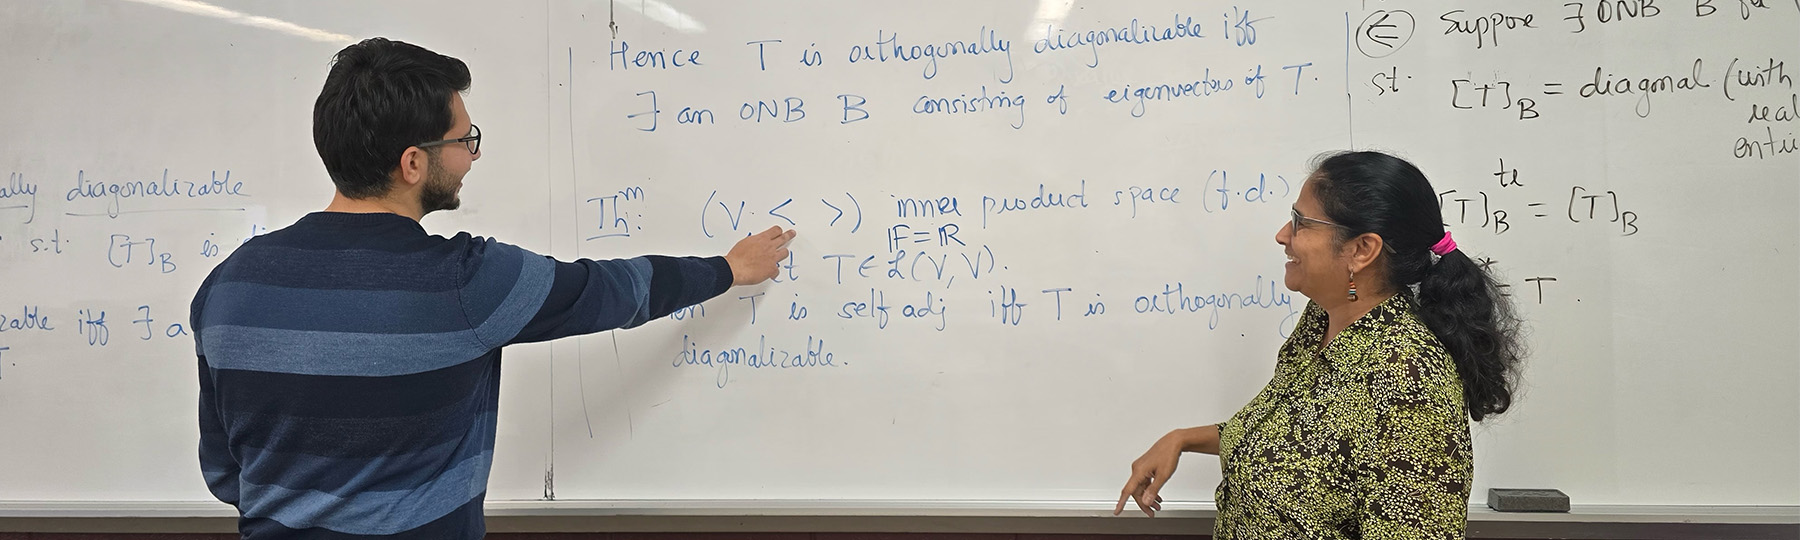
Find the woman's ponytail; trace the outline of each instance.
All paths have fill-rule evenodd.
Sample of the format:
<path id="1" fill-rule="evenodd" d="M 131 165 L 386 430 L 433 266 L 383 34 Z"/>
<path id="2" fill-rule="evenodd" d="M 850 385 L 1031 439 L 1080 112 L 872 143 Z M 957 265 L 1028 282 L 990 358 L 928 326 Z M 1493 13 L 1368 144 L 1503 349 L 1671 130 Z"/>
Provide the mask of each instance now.
<path id="1" fill-rule="evenodd" d="M 1459 249 L 1445 254 L 1427 271 L 1418 288 L 1419 316 L 1443 344 L 1455 363 L 1463 383 L 1465 400 L 1471 419 L 1479 421 L 1487 416 L 1505 412 L 1511 406 L 1513 388 L 1521 355 L 1518 334 L 1518 322 L 1507 299 L 1487 269 L 1469 258 Z"/>

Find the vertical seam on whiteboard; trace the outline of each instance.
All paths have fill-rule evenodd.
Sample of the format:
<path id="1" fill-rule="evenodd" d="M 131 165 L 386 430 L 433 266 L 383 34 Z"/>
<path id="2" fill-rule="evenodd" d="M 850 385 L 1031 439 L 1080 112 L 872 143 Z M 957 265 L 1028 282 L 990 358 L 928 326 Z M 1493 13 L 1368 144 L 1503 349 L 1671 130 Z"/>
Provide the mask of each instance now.
<path id="1" fill-rule="evenodd" d="M 579 186 L 576 180 L 576 147 L 574 139 L 574 124 L 575 118 L 573 106 L 573 70 L 572 47 L 568 47 L 568 70 L 567 79 L 568 109 L 567 113 L 570 145 L 570 156 L 571 202 L 575 199 L 574 195 Z M 581 339 L 576 338 L 577 356 L 576 360 L 578 368 L 579 388 L 585 425 L 590 439 L 594 438 L 591 420 L 591 413 L 588 407 L 586 396 L 584 368 L 585 362 Z M 577 252 L 579 252 L 580 243 L 577 243 Z"/>
<path id="2" fill-rule="evenodd" d="M 555 500 L 554 478 L 556 431 L 555 416 L 556 402 L 554 396 L 556 381 L 555 372 L 556 358 L 552 349 L 550 365 L 550 401 L 548 409 L 549 421 L 549 465 L 545 474 L 544 499 Z M 546 50 L 550 42 L 550 0 L 544 0 L 544 10 Z M 549 236 L 551 243 L 550 249 L 554 252 L 556 238 L 554 213 L 549 214 Z M 548 82 L 550 76 L 550 60 L 546 57 L 545 75 L 547 92 L 549 91 Z M 547 189 L 547 208 L 553 208 L 554 198 Z M 546 160 L 547 188 L 550 154 L 546 152 Z"/>
<path id="3" fill-rule="evenodd" d="M 630 385 L 624 385 L 621 390 L 627 412 L 628 426 L 628 439 L 635 439 L 635 430 L 631 400 Z M 624 381 L 622 369 L 622 357 L 619 347 L 617 337 L 617 329 L 607 332 L 611 336 L 615 357 L 615 364 L 620 381 Z"/>
<path id="4" fill-rule="evenodd" d="M 570 147 L 570 163 L 571 195 L 573 200 L 577 189 L 576 172 L 576 147 L 574 137 L 573 78 L 572 45 L 568 50 L 568 68 L 566 89 L 568 96 L 568 108 L 567 112 Z M 591 420 L 591 414 L 588 408 L 585 389 L 584 360 L 582 353 L 581 338 L 576 338 L 578 375 L 581 404 L 584 415 L 584 420 L 590 439 L 594 438 Z M 576 250 L 579 252 L 579 242 Z"/>
<path id="5" fill-rule="evenodd" d="M 1354 127 L 1353 98 L 1350 91 L 1350 53 L 1352 34 L 1349 16 L 1349 12 L 1345 12 L 1345 66 L 1344 79 L 1346 102 L 1347 128 L 1350 144 L 1350 150 L 1355 150 L 1354 135 Z"/>

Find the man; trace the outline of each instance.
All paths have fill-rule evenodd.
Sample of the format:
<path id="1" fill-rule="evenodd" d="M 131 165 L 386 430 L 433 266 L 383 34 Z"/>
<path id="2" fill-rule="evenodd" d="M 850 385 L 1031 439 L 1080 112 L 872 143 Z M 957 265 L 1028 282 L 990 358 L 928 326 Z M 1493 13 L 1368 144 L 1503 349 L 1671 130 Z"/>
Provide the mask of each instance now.
<path id="1" fill-rule="evenodd" d="M 480 156 L 480 137 L 459 94 L 471 85 L 464 62 L 404 43 L 374 37 L 338 52 L 314 110 L 314 141 L 337 191 L 328 208 L 244 244 L 206 278 L 190 307 L 199 359 L 200 462 L 208 487 L 220 500 L 237 506 L 244 538 L 480 538 L 485 532 L 482 507 L 495 444 L 501 346 L 636 326 L 716 296 L 731 286 L 760 283 L 775 276 L 793 232 L 773 228 L 738 242 L 726 256 L 702 259 L 649 256 L 626 260 L 560 262 L 502 243 L 461 233 L 450 238 L 428 235 L 417 221 L 430 211 L 456 209 L 462 178 Z"/>

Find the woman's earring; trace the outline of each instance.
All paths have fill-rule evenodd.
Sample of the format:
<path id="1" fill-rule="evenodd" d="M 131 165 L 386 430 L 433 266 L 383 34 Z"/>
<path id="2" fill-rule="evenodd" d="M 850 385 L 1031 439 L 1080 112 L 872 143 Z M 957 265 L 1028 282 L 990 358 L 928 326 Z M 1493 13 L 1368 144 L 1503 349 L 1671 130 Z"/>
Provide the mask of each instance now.
<path id="1" fill-rule="evenodd" d="M 1358 300 L 1357 288 L 1354 279 L 1354 273 L 1353 269 L 1350 273 L 1350 277 L 1348 289 L 1348 301 L 1354 302 Z"/>

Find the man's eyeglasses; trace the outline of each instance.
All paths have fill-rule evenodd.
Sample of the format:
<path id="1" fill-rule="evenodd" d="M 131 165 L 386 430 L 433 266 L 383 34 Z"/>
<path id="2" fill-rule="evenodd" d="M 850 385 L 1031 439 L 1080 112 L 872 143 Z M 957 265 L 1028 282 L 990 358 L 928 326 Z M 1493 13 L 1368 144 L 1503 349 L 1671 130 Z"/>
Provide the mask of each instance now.
<path id="1" fill-rule="evenodd" d="M 479 128 L 471 123 L 470 135 L 465 137 L 433 141 L 414 145 L 420 149 L 455 143 L 463 143 L 468 150 L 472 155 L 478 153 L 481 140 L 481 134 Z"/>

